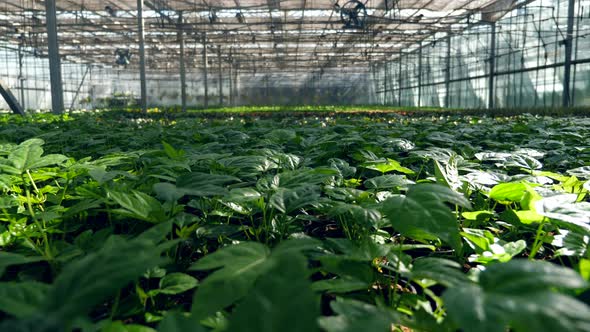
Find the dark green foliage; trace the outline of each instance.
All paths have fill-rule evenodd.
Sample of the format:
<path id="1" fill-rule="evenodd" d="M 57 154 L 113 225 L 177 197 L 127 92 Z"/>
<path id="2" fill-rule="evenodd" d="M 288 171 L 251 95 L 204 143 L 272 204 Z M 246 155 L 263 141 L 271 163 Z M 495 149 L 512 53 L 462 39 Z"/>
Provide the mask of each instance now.
<path id="1" fill-rule="evenodd" d="M 450 116 L 440 111 L 421 117 L 376 113 L 307 114 L 302 108 L 297 118 L 278 113 L 240 115 L 107 112 L 85 115 L 40 115 L 30 118 L 0 116 L 0 331 L 164 331 L 316 331 L 339 332 L 366 331 L 590 331 L 588 298 L 590 269 L 590 120 L 583 118 Z"/>

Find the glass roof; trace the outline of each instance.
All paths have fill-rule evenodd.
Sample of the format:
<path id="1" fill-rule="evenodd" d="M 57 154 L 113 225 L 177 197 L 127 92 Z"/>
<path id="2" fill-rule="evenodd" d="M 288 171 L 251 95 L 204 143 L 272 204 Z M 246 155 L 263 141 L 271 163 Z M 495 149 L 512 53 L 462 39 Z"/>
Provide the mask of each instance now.
<path id="1" fill-rule="evenodd" d="M 470 26 L 497 20 L 523 1 L 511 0 L 363 0 L 359 1 L 307 0 L 144 0 L 145 38 L 149 69 L 166 71 L 178 67 L 179 43 L 179 31 L 183 33 L 185 44 L 185 57 L 190 70 L 202 67 L 203 40 L 210 49 L 209 56 L 223 65 L 256 72 L 299 71 L 307 72 L 332 68 L 368 67 L 372 64 L 395 58 L 401 53 L 415 48 L 418 43 L 451 33 L 458 33 Z M 67 61 L 115 67 L 115 49 L 130 49 L 131 60 L 127 68 L 133 69 L 138 66 L 138 57 L 133 56 L 138 49 L 137 0 L 57 0 L 60 54 Z M 0 44 L 22 44 L 27 51 L 43 57 L 47 54 L 44 0 L 3 0 L 0 4 Z"/>

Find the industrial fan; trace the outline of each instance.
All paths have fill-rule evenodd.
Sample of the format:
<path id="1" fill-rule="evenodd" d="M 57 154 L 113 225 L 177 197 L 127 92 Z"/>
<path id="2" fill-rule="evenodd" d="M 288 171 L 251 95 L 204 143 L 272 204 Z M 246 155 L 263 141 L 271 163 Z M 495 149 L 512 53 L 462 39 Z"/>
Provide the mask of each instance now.
<path id="1" fill-rule="evenodd" d="M 125 49 L 117 48 L 115 52 L 116 59 L 115 60 L 116 64 L 121 65 L 127 66 L 130 62 L 131 54 L 129 50 Z"/>
<path id="2" fill-rule="evenodd" d="M 335 4 L 340 13 L 341 20 L 344 24 L 344 28 L 363 29 L 365 26 L 367 16 L 367 12 L 366 7 L 363 3 L 357 0 L 350 0 L 342 6 Z"/>

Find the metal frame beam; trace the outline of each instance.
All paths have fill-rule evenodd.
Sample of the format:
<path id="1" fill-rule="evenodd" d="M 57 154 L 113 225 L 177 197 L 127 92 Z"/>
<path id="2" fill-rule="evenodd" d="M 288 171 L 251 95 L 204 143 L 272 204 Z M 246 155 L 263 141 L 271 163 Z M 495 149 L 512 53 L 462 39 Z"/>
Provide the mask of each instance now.
<path id="1" fill-rule="evenodd" d="M 223 86 L 222 77 L 222 73 L 221 52 L 221 45 L 217 45 L 217 49 L 218 67 L 218 83 L 219 103 L 219 107 L 223 106 L 223 90 L 222 86 Z"/>
<path id="2" fill-rule="evenodd" d="M 87 64 L 86 69 L 82 77 L 80 84 L 79 84 L 74 96 L 72 99 L 70 106 L 70 110 L 73 110 L 74 105 L 78 97 L 82 87 L 84 84 L 86 78 L 91 69 L 91 66 Z"/>
<path id="3" fill-rule="evenodd" d="M 450 89 L 451 69 L 451 46 L 452 46 L 451 42 L 452 38 L 451 39 L 451 34 L 449 33 L 446 39 L 447 39 L 447 46 L 445 64 L 445 108 L 449 108 L 450 106 Z"/>
<path id="4" fill-rule="evenodd" d="M 423 64 L 422 57 L 422 42 L 419 43 L 418 54 L 418 103 L 417 107 L 421 107 L 422 103 L 422 68 Z"/>
<path id="5" fill-rule="evenodd" d="M 489 66 L 488 79 L 488 109 L 493 109 L 495 106 L 495 89 L 496 63 L 496 23 L 491 21 L 490 25 L 491 29 L 490 42 Z"/>
<path id="6" fill-rule="evenodd" d="M 203 69 L 204 91 L 204 108 L 208 108 L 209 104 L 208 97 L 209 99 L 208 92 L 208 65 L 207 44 L 207 40 L 206 33 L 204 33 L 202 38 L 203 50 L 202 57 L 203 65 Z"/>
<path id="7" fill-rule="evenodd" d="M 403 69 L 403 52 L 400 51 L 399 62 L 399 69 L 398 67 L 399 72 L 398 81 L 399 79 L 398 86 L 398 90 L 399 88 L 398 95 L 398 103 L 401 108 L 402 104 L 402 89 L 403 91 L 402 85 L 403 81 L 402 77 Z"/>
<path id="8" fill-rule="evenodd" d="M 61 72 L 61 65 L 59 53 L 59 48 L 57 26 L 56 4 L 56 0 L 45 0 L 46 18 L 47 38 L 48 46 L 49 68 L 51 84 L 52 108 L 52 112 L 58 114 L 63 113 L 64 109 L 64 105 L 63 86 Z"/>
<path id="9" fill-rule="evenodd" d="M 144 24 L 144 19 L 143 10 L 144 0 L 137 0 L 137 18 L 138 30 L 139 44 L 140 66 L 140 105 L 143 112 L 147 114 L 147 99 L 146 64 L 145 47 Z"/>
<path id="10" fill-rule="evenodd" d="M 26 109 L 25 100 L 25 93 L 24 82 L 25 80 L 23 72 L 23 59 L 24 55 L 22 51 L 23 46 L 23 42 L 20 42 L 18 48 L 17 57 L 18 55 L 18 66 L 19 68 L 18 77 L 20 85 L 20 104 L 23 110 Z"/>
<path id="11" fill-rule="evenodd" d="M 384 100 L 383 104 L 386 105 L 388 104 L 388 72 L 389 66 L 387 62 L 385 62 L 384 65 L 384 90 L 385 88 L 384 96 Z"/>
<path id="12" fill-rule="evenodd" d="M 234 93 L 233 88 L 234 90 L 233 83 L 233 59 L 232 55 L 234 50 L 230 48 L 229 53 L 229 62 L 228 73 L 229 81 L 228 79 L 229 87 L 229 104 L 230 106 L 234 106 Z"/>
<path id="13" fill-rule="evenodd" d="M 565 48 L 564 73 L 563 83 L 562 106 L 564 107 L 568 107 L 572 106 L 571 93 L 571 70 L 572 64 L 573 42 L 574 18 L 575 0 L 568 0 L 568 9 L 567 26 L 566 39 L 564 40 Z"/>
<path id="14" fill-rule="evenodd" d="M 10 108 L 15 114 L 25 115 L 25 113 L 23 109 L 8 87 L 4 82 L 0 80 L 0 95 L 3 97 Z"/>
<path id="15" fill-rule="evenodd" d="M 177 31 L 178 41 L 180 45 L 180 72 L 181 94 L 181 108 L 183 112 L 187 112 L 187 104 L 186 83 L 186 79 L 185 56 L 185 52 L 184 47 L 185 49 L 184 35 L 183 18 L 183 14 L 181 10 L 178 14 L 179 15 L 178 20 L 178 26 Z"/>

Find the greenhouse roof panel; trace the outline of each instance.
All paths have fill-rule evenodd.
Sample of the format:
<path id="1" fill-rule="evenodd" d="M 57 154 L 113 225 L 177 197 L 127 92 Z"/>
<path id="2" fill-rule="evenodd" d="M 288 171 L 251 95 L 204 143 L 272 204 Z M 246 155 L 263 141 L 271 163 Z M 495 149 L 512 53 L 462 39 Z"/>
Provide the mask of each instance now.
<path id="1" fill-rule="evenodd" d="M 348 66 L 365 66 L 392 58 L 404 50 L 415 49 L 416 44 L 441 33 L 456 33 L 470 26 L 496 20 L 516 5 L 517 0 L 364 0 L 360 2 L 364 8 L 359 9 L 359 2 L 340 0 L 144 0 L 145 37 L 149 68 L 170 70 L 178 67 L 179 42 L 178 35 L 181 30 L 185 40 L 187 57 L 201 57 L 204 42 L 213 48 L 208 61 L 221 61 L 222 66 L 255 67 L 259 70 L 326 68 Z M 116 48 L 130 49 L 132 56 L 128 69 L 138 67 L 137 57 L 132 57 L 138 48 L 137 0 L 56 0 L 61 55 L 67 59 L 114 67 Z M 22 46 L 24 51 L 43 57 L 47 54 L 44 0 L 4 0 L 0 6 L 0 43 L 12 47 Z M 204 62 L 194 60 L 189 62 L 192 69 L 202 67 Z M 217 58 L 217 46 L 221 52 Z"/>

